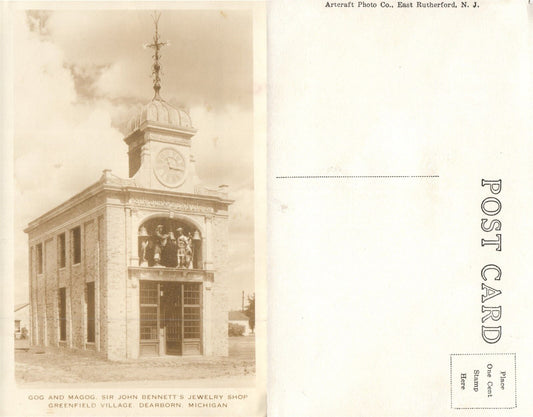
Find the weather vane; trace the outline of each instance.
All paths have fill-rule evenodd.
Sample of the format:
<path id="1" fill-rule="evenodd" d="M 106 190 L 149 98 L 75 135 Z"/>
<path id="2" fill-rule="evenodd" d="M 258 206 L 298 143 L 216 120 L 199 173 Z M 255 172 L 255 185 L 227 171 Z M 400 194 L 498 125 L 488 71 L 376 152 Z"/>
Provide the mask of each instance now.
<path id="1" fill-rule="evenodd" d="M 152 68 L 153 86 L 155 93 L 153 99 L 162 100 L 159 94 L 161 87 L 161 82 L 160 73 L 161 69 L 160 60 L 161 57 L 160 50 L 163 46 L 169 45 L 169 41 L 161 42 L 159 35 L 158 28 L 158 24 L 161 13 L 154 12 L 152 16 L 155 26 L 155 32 L 152 44 L 145 44 L 145 47 L 148 47 L 154 49 L 154 53 L 153 57 L 154 61 Z"/>

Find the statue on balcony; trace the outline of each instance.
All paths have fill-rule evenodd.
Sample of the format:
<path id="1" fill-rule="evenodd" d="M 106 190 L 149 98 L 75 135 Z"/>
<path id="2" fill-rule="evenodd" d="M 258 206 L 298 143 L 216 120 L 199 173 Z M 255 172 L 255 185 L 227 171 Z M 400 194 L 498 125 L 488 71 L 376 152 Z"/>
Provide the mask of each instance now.
<path id="1" fill-rule="evenodd" d="M 150 264 L 148 264 L 148 259 L 147 255 L 148 247 L 150 244 L 150 238 L 144 226 L 142 226 L 139 231 L 140 245 L 140 256 L 139 263 L 141 267 L 146 267 Z"/>
<path id="2" fill-rule="evenodd" d="M 138 242 L 139 264 L 142 267 L 172 268 L 193 269 L 197 267 L 196 251 L 200 249 L 199 244 L 200 236 L 197 230 L 193 229 L 178 227 L 174 232 L 170 230 L 168 225 L 160 224 L 155 227 L 152 233 L 148 233 L 146 225 L 141 225 L 138 232 Z"/>
<path id="3" fill-rule="evenodd" d="M 169 233 L 164 233 L 163 225 L 158 225 L 155 230 L 154 237 L 155 244 L 154 253 L 154 267 L 164 267 L 161 264 L 162 254 L 166 248 L 170 235 Z"/>
<path id="4" fill-rule="evenodd" d="M 186 268 L 190 269 L 192 264 L 192 252 L 189 238 L 185 235 L 181 227 L 177 229 L 177 268 Z"/>

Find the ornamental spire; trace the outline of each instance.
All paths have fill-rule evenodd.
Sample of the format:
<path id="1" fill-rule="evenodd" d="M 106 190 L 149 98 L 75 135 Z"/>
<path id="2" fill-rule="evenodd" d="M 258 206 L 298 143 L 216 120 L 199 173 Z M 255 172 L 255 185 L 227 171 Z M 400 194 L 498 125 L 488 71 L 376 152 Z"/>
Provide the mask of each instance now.
<path id="1" fill-rule="evenodd" d="M 152 68 L 153 88 L 155 93 L 153 99 L 154 100 L 162 100 L 159 94 L 161 88 L 161 84 L 160 71 L 161 70 L 160 59 L 161 58 L 160 49 L 164 46 L 169 45 L 168 41 L 162 43 L 159 37 L 158 24 L 161 13 L 154 12 L 152 16 L 154 22 L 155 28 L 155 32 L 153 37 L 153 41 L 151 44 L 147 44 L 144 46 L 154 49 L 153 57 L 154 61 Z"/>

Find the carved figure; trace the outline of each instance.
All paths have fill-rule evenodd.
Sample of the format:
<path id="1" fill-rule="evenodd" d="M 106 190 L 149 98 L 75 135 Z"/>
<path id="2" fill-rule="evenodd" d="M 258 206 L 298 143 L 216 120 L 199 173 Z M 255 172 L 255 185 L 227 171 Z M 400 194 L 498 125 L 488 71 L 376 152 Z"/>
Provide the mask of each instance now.
<path id="1" fill-rule="evenodd" d="M 148 246 L 149 244 L 149 240 L 145 238 L 141 242 L 141 253 L 140 266 L 144 266 L 142 267 L 148 266 L 147 251 Z"/>
<path id="2" fill-rule="evenodd" d="M 182 228 L 179 228 L 176 230 L 177 234 L 177 268 L 188 268 L 187 259 L 187 251 L 190 250 L 188 238 L 185 235 Z"/>
<path id="3" fill-rule="evenodd" d="M 139 265 L 144 267 L 151 266 L 161 268 L 167 267 L 172 268 L 195 269 L 195 257 L 196 245 L 200 238 L 197 230 L 186 229 L 179 227 L 174 231 L 166 231 L 164 224 L 160 224 L 155 227 L 153 233 L 148 234 L 144 225 L 139 228 Z"/>
<path id="4" fill-rule="evenodd" d="M 139 230 L 140 246 L 139 263 L 141 267 L 145 267 L 149 265 L 148 262 L 147 253 L 148 247 L 150 243 L 150 237 L 149 237 L 145 227 L 143 225 Z"/>
<path id="5" fill-rule="evenodd" d="M 164 267 L 161 264 L 161 255 L 167 244 L 169 238 L 169 234 L 164 233 L 163 225 L 158 225 L 155 230 L 155 234 L 154 238 L 155 242 L 154 255 L 154 267 Z"/>

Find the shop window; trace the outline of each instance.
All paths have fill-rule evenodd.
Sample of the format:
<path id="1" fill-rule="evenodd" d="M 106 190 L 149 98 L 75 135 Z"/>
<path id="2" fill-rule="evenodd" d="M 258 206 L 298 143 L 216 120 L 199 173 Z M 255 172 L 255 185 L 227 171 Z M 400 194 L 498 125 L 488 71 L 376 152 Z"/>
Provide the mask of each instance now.
<path id="1" fill-rule="evenodd" d="M 143 340 L 153 340 L 158 339 L 158 304 L 159 300 L 158 287 L 158 283 L 146 281 L 141 281 L 140 286 L 140 338 Z"/>
<path id="2" fill-rule="evenodd" d="M 184 304 L 187 305 L 199 305 L 200 303 L 200 286 L 197 284 L 184 284 Z"/>
<path id="3" fill-rule="evenodd" d="M 184 307 L 184 339 L 193 339 L 200 338 L 200 311 L 199 307 Z"/>
<path id="4" fill-rule="evenodd" d="M 95 289 L 94 282 L 90 282 L 86 284 L 87 298 L 87 342 L 91 343 L 95 343 Z"/>
<path id="5" fill-rule="evenodd" d="M 60 340 L 61 341 L 66 341 L 66 324 L 67 319 L 66 314 L 66 288 L 62 286 L 59 290 L 59 298 L 58 302 L 59 302 L 58 308 L 59 314 Z"/>
<path id="6" fill-rule="evenodd" d="M 183 310 L 184 320 L 184 339 L 199 339 L 201 331 L 201 320 L 200 297 L 201 286 L 198 284 L 183 284 L 184 300 L 184 306 Z"/>
<path id="7" fill-rule="evenodd" d="M 73 264 L 79 264 L 81 261 L 81 229 L 79 226 L 71 230 L 72 244 Z"/>
<path id="8" fill-rule="evenodd" d="M 58 236 L 58 264 L 59 268 L 64 268 L 66 265 L 66 248 L 65 244 L 66 242 L 65 233 L 63 233 Z"/>

